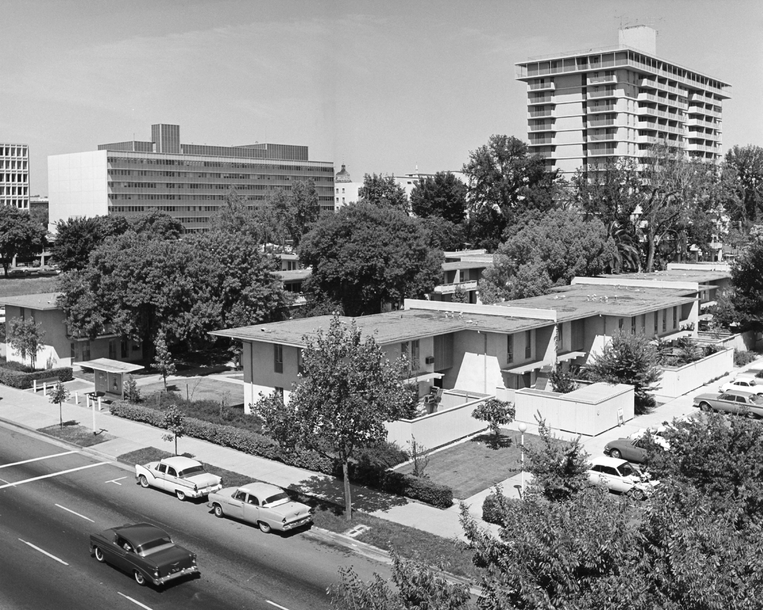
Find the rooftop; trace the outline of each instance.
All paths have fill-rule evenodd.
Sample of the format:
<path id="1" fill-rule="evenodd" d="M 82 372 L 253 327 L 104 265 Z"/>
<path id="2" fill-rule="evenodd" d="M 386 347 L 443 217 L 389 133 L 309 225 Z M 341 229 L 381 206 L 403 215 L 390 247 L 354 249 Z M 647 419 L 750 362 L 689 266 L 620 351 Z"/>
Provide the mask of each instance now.
<path id="1" fill-rule="evenodd" d="M 11 297 L 0 297 L 0 306 L 12 306 L 37 310 L 51 310 L 58 309 L 57 303 L 57 299 L 60 293 L 56 292 L 52 293 L 45 293 L 15 296 Z"/>

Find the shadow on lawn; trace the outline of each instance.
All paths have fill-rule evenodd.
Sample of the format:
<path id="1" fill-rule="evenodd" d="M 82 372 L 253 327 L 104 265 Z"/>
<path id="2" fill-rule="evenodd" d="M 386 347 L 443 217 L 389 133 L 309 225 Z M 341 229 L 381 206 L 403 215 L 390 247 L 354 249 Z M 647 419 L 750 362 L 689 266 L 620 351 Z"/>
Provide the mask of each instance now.
<path id="1" fill-rule="evenodd" d="M 484 444 L 494 450 L 511 447 L 514 443 L 514 439 L 510 436 L 501 434 L 497 436 L 493 434 L 482 434 L 471 439 L 470 442 L 479 442 Z"/>
<path id="2" fill-rule="evenodd" d="M 335 514 L 344 514 L 344 484 L 342 480 L 325 477 L 315 476 L 304 480 L 297 484 L 290 485 L 289 489 L 294 491 L 326 500 L 336 507 Z M 402 506 L 408 502 L 405 498 L 377 491 L 366 487 L 352 484 L 352 498 L 353 508 L 368 513 L 372 513 L 378 510 L 388 510 L 396 506 Z"/>

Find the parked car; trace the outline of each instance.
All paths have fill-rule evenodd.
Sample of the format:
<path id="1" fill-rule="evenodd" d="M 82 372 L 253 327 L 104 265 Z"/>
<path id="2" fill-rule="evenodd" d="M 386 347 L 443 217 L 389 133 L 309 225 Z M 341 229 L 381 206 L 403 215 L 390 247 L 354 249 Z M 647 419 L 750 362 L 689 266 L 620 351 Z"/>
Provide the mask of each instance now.
<path id="1" fill-rule="evenodd" d="M 186 497 L 197 498 L 205 496 L 222 488 L 222 480 L 219 476 L 206 472 L 202 463 L 187 457 L 176 456 L 142 465 L 136 465 L 136 479 L 143 488 L 155 487 L 175 494 L 179 500 L 184 501 Z"/>
<path id="2" fill-rule="evenodd" d="M 589 483 L 606 487 L 611 491 L 630 495 L 639 500 L 644 499 L 652 493 L 655 487 L 660 482 L 650 480 L 647 474 L 643 473 L 626 460 L 609 457 L 599 457 L 592 460 L 588 473 Z"/>
<path id="3" fill-rule="evenodd" d="M 705 393 L 697 395 L 694 399 L 693 404 L 697 407 L 704 411 L 709 411 L 713 410 L 722 412 L 745 415 L 751 418 L 756 418 L 763 417 L 763 396 L 736 391 L 728 391 L 719 393 Z"/>
<path id="4" fill-rule="evenodd" d="M 171 580 L 199 573 L 196 555 L 183 547 L 173 543 L 169 535 L 161 529 L 147 522 L 108 529 L 102 532 L 90 535 L 90 553 L 100 562 L 105 562 L 132 575 L 138 584 L 144 585 L 150 582 L 157 586 L 162 585 Z"/>
<path id="5" fill-rule="evenodd" d="M 733 380 L 721 385 L 719 389 L 720 392 L 736 391 L 760 395 L 763 395 L 763 380 L 754 378 L 738 376 Z"/>
<path id="6" fill-rule="evenodd" d="M 661 432 L 665 427 L 661 426 L 657 428 L 642 429 L 629 436 L 611 441 L 606 444 L 603 451 L 605 455 L 618 459 L 622 458 L 630 462 L 639 463 L 644 463 L 647 458 L 646 440 L 645 440 L 647 432 L 649 432 L 653 441 L 665 450 L 669 449 L 669 443 L 661 436 Z"/>
<path id="7" fill-rule="evenodd" d="M 305 504 L 291 500 L 284 490 L 276 486 L 260 482 L 253 482 L 240 487 L 230 487 L 210 494 L 208 506 L 213 509 L 215 515 L 219 518 L 226 516 L 242 520 L 257 525 L 265 534 L 273 530 L 288 531 L 310 523 L 313 519 L 313 509 Z"/>
<path id="8" fill-rule="evenodd" d="M 759 383 L 763 383 L 759 380 L 763 379 L 763 369 L 748 369 L 740 373 L 736 377 L 736 379 L 750 379 L 750 378 L 758 380 Z"/>

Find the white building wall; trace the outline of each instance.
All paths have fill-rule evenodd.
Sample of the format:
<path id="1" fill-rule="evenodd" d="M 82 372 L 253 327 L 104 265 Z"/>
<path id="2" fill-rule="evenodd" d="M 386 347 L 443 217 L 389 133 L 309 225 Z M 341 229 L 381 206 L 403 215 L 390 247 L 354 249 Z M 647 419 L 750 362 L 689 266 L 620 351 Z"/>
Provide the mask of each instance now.
<path id="1" fill-rule="evenodd" d="M 90 217 L 108 215 L 108 189 L 107 150 L 48 156 L 49 220 L 49 229 L 53 230 L 55 223 L 61 220 L 67 220 L 74 217 Z"/>

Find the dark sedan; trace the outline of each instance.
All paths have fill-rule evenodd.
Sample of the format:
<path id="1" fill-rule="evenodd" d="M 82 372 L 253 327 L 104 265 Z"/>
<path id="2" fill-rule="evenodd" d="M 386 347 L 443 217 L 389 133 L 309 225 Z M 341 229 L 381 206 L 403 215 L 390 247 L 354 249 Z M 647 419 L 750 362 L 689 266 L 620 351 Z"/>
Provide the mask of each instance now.
<path id="1" fill-rule="evenodd" d="M 604 454 L 617 459 L 621 458 L 630 462 L 639 463 L 644 463 L 647 458 L 646 444 L 642 436 L 641 438 L 622 438 L 611 441 L 607 443 L 603 450 Z"/>
<path id="2" fill-rule="evenodd" d="M 763 417 L 763 397 L 756 395 L 739 392 L 729 391 L 719 393 L 709 393 L 701 394 L 695 397 L 693 403 L 694 405 L 704 411 L 717 411 L 735 414 L 740 414 L 752 418 L 758 418 Z"/>
<path id="3" fill-rule="evenodd" d="M 195 554 L 180 546 L 173 543 L 169 535 L 158 527 L 145 523 L 112 528 L 90 536 L 90 553 L 100 562 L 106 562 L 132 575 L 138 584 L 144 585 L 150 582 L 158 586 L 162 585 L 171 580 L 185 576 L 199 574 Z"/>

